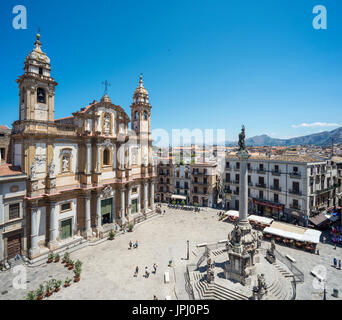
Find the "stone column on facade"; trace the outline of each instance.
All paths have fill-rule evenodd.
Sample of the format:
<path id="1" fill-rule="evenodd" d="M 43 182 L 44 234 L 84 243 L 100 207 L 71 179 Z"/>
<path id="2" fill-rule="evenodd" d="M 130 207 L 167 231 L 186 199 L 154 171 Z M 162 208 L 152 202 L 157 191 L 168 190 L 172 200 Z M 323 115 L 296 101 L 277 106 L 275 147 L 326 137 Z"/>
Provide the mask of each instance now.
<path id="1" fill-rule="evenodd" d="M 117 149 L 115 144 L 113 147 L 113 169 L 117 168 L 116 167 L 117 157 Z"/>
<path id="2" fill-rule="evenodd" d="M 56 204 L 55 202 L 51 202 L 50 205 L 50 240 L 48 246 L 50 250 L 55 250 L 58 246 L 57 240 L 58 226 L 58 218 L 56 210 Z"/>
<path id="3" fill-rule="evenodd" d="M 155 209 L 154 202 L 154 182 L 151 182 L 151 193 L 150 195 L 151 199 L 150 203 L 151 201 L 151 209 L 153 210 Z"/>
<path id="4" fill-rule="evenodd" d="M 101 172 L 101 144 L 97 144 L 97 169 L 96 167 L 97 173 L 99 173 Z"/>
<path id="5" fill-rule="evenodd" d="M 31 242 L 30 255 L 31 259 L 36 257 L 39 255 L 38 240 L 38 223 L 37 219 L 38 211 L 38 206 L 35 206 L 31 208 Z"/>
<path id="6" fill-rule="evenodd" d="M 121 189 L 121 199 L 120 206 L 121 204 L 120 215 L 121 213 L 120 221 L 121 225 L 125 224 L 127 220 L 126 221 L 125 212 L 125 189 Z"/>
<path id="7" fill-rule="evenodd" d="M 117 191 L 113 190 L 113 194 L 112 207 L 112 211 L 113 223 L 116 223 L 116 192 Z"/>
<path id="8" fill-rule="evenodd" d="M 97 196 L 97 207 L 96 205 L 97 209 L 97 228 L 99 231 L 102 227 L 102 222 L 101 205 L 101 196 L 99 193 Z"/>
<path id="9" fill-rule="evenodd" d="M 138 195 L 137 212 L 141 212 L 141 186 L 140 183 L 137 187 Z"/>
<path id="10" fill-rule="evenodd" d="M 146 181 L 144 184 L 144 213 L 146 213 L 148 208 L 148 184 Z"/>
<path id="11" fill-rule="evenodd" d="M 92 156 L 91 143 L 86 143 L 86 155 L 87 153 L 86 158 L 86 174 L 90 174 L 91 172 Z"/>
<path id="12" fill-rule="evenodd" d="M 131 196 L 132 188 L 130 185 L 128 188 L 128 212 L 129 217 L 131 214 L 132 209 L 132 205 Z"/>
<path id="13" fill-rule="evenodd" d="M 92 236 L 91 221 L 91 200 L 90 195 L 86 195 L 84 199 L 85 199 L 85 227 L 84 236 L 87 240 L 88 239 Z"/>

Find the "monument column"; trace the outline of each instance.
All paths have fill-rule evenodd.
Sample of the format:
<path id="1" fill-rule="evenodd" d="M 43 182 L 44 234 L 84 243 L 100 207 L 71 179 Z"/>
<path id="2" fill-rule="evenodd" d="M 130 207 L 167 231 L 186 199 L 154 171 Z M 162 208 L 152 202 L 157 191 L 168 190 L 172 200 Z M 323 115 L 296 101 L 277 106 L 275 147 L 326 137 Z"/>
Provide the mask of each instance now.
<path id="1" fill-rule="evenodd" d="M 240 194 L 240 204 L 239 202 L 240 207 L 239 220 L 241 222 L 248 222 L 248 178 L 247 161 L 249 157 L 250 156 L 246 153 L 240 152 L 238 154 L 239 159 L 241 160 L 240 165 L 240 180 L 239 184 Z"/>

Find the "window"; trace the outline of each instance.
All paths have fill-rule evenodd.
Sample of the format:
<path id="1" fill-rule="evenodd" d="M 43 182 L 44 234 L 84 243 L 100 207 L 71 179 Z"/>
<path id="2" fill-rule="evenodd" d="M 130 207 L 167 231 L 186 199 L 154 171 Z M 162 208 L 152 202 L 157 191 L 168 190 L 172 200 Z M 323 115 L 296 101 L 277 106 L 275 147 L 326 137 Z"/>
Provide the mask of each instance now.
<path id="1" fill-rule="evenodd" d="M 42 75 L 43 73 L 43 68 L 41 67 L 39 67 L 39 75 Z"/>
<path id="2" fill-rule="evenodd" d="M 69 202 L 61 204 L 60 208 L 60 212 L 70 211 L 71 209 L 71 202 Z"/>
<path id="3" fill-rule="evenodd" d="M 145 110 L 143 116 L 144 116 L 144 120 L 147 120 L 148 116 L 147 117 L 147 112 Z"/>
<path id="4" fill-rule="evenodd" d="M 274 166 L 274 171 L 277 172 L 279 172 L 279 166 L 277 165 Z"/>
<path id="5" fill-rule="evenodd" d="M 279 189 L 279 179 L 274 179 L 274 187 L 275 189 Z"/>
<path id="6" fill-rule="evenodd" d="M 277 203 L 279 202 L 279 195 L 278 194 L 274 194 L 274 202 Z"/>
<path id="7" fill-rule="evenodd" d="M 42 88 L 38 88 L 37 91 L 37 102 L 40 103 L 46 103 L 46 94 L 44 89 Z"/>
<path id="8" fill-rule="evenodd" d="M 247 163 L 247 169 L 250 170 L 250 163 Z"/>
<path id="9" fill-rule="evenodd" d="M 230 168 L 230 163 L 228 162 L 226 162 L 226 168 Z"/>
<path id="10" fill-rule="evenodd" d="M 132 191 L 133 195 L 135 193 L 137 193 L 137 188 L 135 186 L 133 189 L 132 187 Z"/>
<path id="11" fill-rule="evenodd" d="M 248 175 L 248 184 L 251 184 L 251 177 L 252 176 Z"/>
<path id="12" fill-rule="evenodd" d="M 237 183 L 238 181 L 239 183 L 239 174 L 236 174 L 235 178 Z"/>
<path id="13" fill-rule="evenodd" d="M 295 208 L 299 208 L 299 205 L 298 200 L 294 199 L 293 202 L 293 207 Z"/>
<path id="14" fill-rule="evenodd" d="M 294 173 L 298 173 L 298 167 L 293 167 L 293 171 Z"/>
<path id="15" fill-rule="evenodd" d="M 263 164 L 259 164 L 259 169 L 260 171 L 264 171 L 264 165 Z"/>
<path id="16" fill-rule="evenodd" d="M 10 204 L 9 207 L 9 220 L 11 220 L 15 219 L 20 218 L 20 207 L 19 203 L 14 203 L 16 204 Z"/>
<path id="17" fill-rule="evenodd" d="M 263 191 L 259 191 L 259 198 L 261 199 L 265 198 L 264 197 Z"/>
<path id="18" fill-rule="evenodd" d="M 238 161 L 236 164 L 236 169 L 240 169 L 240 163 Z"/>
<path id="19" fill-rule="evenodd" d="M 103 165 L 109 165 L 109 152 L 107 148 L 103 151 Z"/>
<path id="20" fill-rule="evenodd" d="M 207 178 L 204 178 L 203 181 L 204 184 L 207 184 L 208 183 Z"/>
<path id="21" fill-rule="evenodd" d="M 134 117 L 137 121 L 138 117 L 138 112 L 136 110 L 135 115 L 135 117 Z"/>
<path id="22" fill-rule="evenodd" d="M 230 181 L 230 174 L 228 172 L 226 175 L 226 181 Z"/>

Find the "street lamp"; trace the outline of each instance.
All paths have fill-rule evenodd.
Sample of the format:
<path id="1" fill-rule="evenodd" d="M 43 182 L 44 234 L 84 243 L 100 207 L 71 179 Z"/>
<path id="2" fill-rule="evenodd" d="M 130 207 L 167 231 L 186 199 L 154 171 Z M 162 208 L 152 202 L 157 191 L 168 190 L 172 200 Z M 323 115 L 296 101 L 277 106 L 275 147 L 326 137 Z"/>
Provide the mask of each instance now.
<path id="1" fill-rule="evenodd" d="M 187 240 L 187 260 L 189 260 L 189 240 Z"/>
<path id="2" fill-rule="evenodd" d="M 327 300 L 326 297 L 326 283 L 324 280 L 324 287 L 323 296 L 323 300 Z"/>

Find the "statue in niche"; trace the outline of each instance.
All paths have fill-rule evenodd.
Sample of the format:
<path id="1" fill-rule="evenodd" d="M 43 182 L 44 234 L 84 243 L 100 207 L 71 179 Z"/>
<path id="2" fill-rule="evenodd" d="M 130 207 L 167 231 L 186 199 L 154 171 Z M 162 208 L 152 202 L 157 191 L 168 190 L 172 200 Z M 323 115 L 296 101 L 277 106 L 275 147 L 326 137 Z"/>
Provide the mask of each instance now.
<path id="1" fill-rule="evenodd" d="M 104 118 L 104 133 L 109 134 L 110 132 L 110 126 L 111 120 L 109 115 L 105 115 Z"/>
<path id="2" fill-rule="evenodd" d="M 70 160 L 69 156 L 64 155 L 62 159 L 62 172 L 68 172 L 70 169 Z"/>

